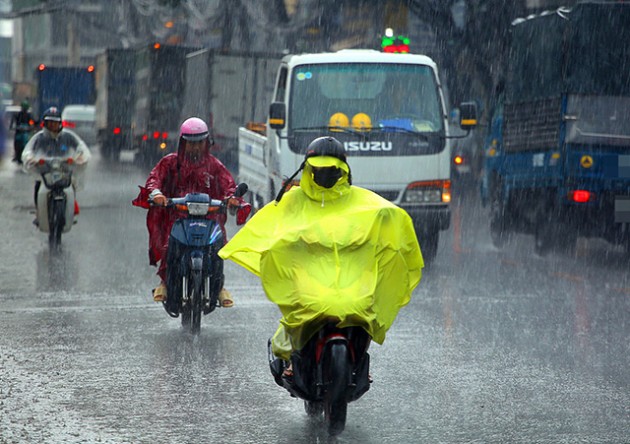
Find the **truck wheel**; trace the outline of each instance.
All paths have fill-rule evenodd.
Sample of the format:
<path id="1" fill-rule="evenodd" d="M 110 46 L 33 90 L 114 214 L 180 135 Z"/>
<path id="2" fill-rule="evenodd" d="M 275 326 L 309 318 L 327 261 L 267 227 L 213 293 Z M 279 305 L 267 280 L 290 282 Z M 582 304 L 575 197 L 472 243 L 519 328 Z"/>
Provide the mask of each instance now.
<path id="1" fill-rule="evenodd" d="M 570 226 L 566 226 L 564 230 L 557 229 L 555 237 L 557 246 L 559 250 L 563 253 L 568 254 L 572 254 L 575 250 L 577 242 L 578 235 L 576 229 Z"/>
<path id="2" fill-rule="evenodd" d="M 113 162 L 119 162 L 120 160 L 120 151 L 121 153 L 120 147 L 114 147 L 111 152 L 111 159 L 109 159 Z"/>
<path id="3" fill-rule="evenodd" d="M 505 212 L 506 212 L 503 196 L 502 186 L 499 180 L 498 183 L 494 183 L 490 192 L 490 232 L 493 244 L 497 248 L 502 248 L 507 241 L 508 235 Z"/>
<path id="4" fill-rule="evenodd" d="M 418 239 L 420 246 L 421 251 L 425 265 L 430 265 L 435 259 L 437 254 L 439 239 L 439 231 L 436 231 L 430 232 L 419 232 Z"/>
<path id="5" fill-rule="evenodd" d="M 105 141 L 101 141 L 103 142 L 100 142 L 100 149 L 101 155 L 105 160 L 109 161 L 111 157 L 111 148 Z"/>
<path id="6" fill-rule="evenodd" d="M 540 213 L 537 218 L 535 229 L 535 243 L 534 247 L 536 254 L 543 256 L 554 250 L 562 253 L 569 254 L 575 250 L 578 234 L 578 227 L 569 219 L 561 217 L 551 204 L 542 208 Z"/>
<path id="7" fill-rule="evenodd" d="M 536 254 L 540 256 L 546 256 L 550 251 L 553 247 L 554 241 L 554 234 L 553 223 L 545 218 L 541 218 L 536 224 L 535 231 L 534 239 L 535 237 L 534 249 Z"/>

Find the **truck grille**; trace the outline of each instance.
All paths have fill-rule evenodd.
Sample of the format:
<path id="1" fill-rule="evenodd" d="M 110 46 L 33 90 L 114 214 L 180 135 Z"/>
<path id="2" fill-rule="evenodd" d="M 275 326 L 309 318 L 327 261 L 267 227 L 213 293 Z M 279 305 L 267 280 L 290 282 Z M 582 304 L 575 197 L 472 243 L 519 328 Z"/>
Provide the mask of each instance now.
<path id="1" fill-rule="evenodd" d="M 557 149 L 559 137 L 561 109 L 561 97 L 556 97 L 523 103 L 505 104 L 505 111 L 504 148 L 508 152 Z"/>

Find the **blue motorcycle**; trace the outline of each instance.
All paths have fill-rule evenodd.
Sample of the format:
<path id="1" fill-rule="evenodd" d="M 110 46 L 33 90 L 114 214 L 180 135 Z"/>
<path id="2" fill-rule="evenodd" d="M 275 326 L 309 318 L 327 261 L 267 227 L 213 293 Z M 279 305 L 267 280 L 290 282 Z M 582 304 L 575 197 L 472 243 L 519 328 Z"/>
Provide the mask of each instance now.
<path id="1" fill-rule="evenodd" d="M 217 200 L 204 193 L 188 193 L 185 197 L 168 199 L 167 208 L 177 212 L 180 217 L 175 222 L 170 233 L 167 257 L 167 300 L 163 302 L 164 308 L 171 317 L 181 317 L 182 327 L 194 334 L 199 334 L 202 316 L 210 313 L 219 306 L 218 295 L 223 286 L 223 261 L 217 255 L 225 242 L 222 226 L 215 220 L 209 219 L 208 216 L 227 212 L 227 200 Z M 243 224 L 251 209 L 248 203 L 238 207 L 236 215 L 237 224 Z M 246 184 L 240 183 L 233 196 L 240 197 L 246 193 L 248 188 Z"/>

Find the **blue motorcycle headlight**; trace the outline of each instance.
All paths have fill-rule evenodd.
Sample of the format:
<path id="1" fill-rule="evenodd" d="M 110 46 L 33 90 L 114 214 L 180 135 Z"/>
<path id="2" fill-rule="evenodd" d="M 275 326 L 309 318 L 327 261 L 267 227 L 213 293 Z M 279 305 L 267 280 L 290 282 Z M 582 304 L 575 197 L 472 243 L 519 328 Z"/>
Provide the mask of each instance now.
<path id="1" fill-rule="evenodd" d="M 203 216 L 208 214 L 209 203 L 205 203 L 189 202 L 187 205 L 189 214 L 195 216 Z"/>

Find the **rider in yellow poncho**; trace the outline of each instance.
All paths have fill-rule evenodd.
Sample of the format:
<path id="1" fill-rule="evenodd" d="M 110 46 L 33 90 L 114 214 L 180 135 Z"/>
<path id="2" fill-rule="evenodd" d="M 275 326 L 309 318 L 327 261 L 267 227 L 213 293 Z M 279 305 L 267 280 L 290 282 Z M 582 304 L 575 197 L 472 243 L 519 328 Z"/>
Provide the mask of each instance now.
<path id="1" fill-rule="evenodd" d="M 339 320 L 338 327 L 362 326 L 378 344 L 382 343 L 400 308 L 409 302 L 412 291 L 420 281 L 424 264 L 411 219 L 405 211 L 371 191 L 351 185 L 351 175 L 343 146 L 334 137 L 320 137 L 310 144 L 307 151 L 299 187 L 294 187 L 260 210 L 219 252 L 220 257 L 232 260 L 260 277 L 266 296 L 280 308 L 282 315 L 281 324 L 272 341 L 272 350 L 276 356 L 289 361 L 291 351 L 300 349 L 323 324 L 331 319 Z"/>

